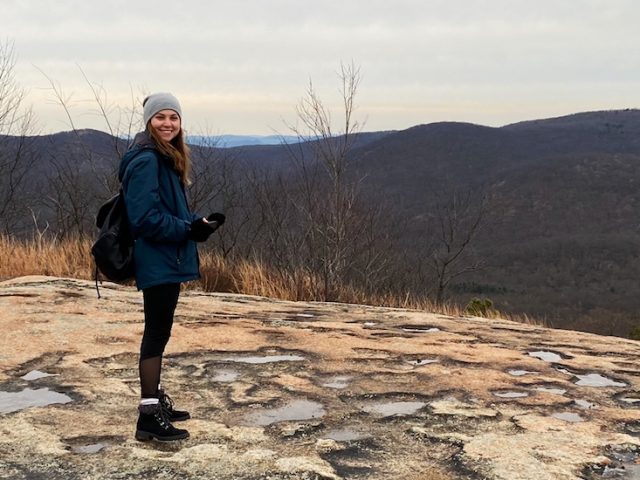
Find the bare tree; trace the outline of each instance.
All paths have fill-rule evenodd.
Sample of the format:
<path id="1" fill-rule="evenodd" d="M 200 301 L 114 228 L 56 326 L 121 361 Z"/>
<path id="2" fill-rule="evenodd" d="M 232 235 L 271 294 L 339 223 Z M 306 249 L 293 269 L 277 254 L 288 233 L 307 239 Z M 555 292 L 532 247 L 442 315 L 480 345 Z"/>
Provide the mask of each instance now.
<path id="1" fill-rule="evenodd" d="M 29 193 L 25 187 L 27 175 L 35 160 L 35 153 L 32 148 L 33 137 L 35 133 L 34 116 L 31 108 L 25 105 L 26 93 L 17 83 L 14 72 L 16 61 L 16 57 L 13 43 L 9 41 L 0 42 L 0 170 L 2 174 L 0 178 L 0 227 L 5 234 L 15 234 L 21 225 L 21 219 L 29 218 Z"/>
<path id="2" fill-rule="evenodd" d="M 362 126 L 354 117 L 356 95 L 361 80 L 360 69 L 353 64 L 343 65 L 338 74 L 340 84 L 341 108 L 339 120 L 334 124 L 331 113 L 319 96 L 311 81 L 296 110 L 299 125 L 288 126 L 298 137 L 298 143 L 285 143 L 286 150 L 295 168 L 288 184 L 280 177 L 278 191 L 270 190 L 271 198 L 263 199 L 270 204 L 272 218 L 279 219 L 269 224 L 272 258 L 288 259 L 291 266 L 307 268 L 310 278 L 320 278 L 320 282 L 311 286 L 316 296 L 325 300 L 336 300 L 338 286 L 357 280 L 371 279 L 382 271 L 383 257 L 374 252 L 377 210 L 367 207 L 360 201 L 359 181 L 350 169 L 353 147 Z M 282 197 L 286 198 L 285 211 L 275 212 L 272 206 L 282 204 Z"/>
<path id="3" fill-rule="evenodd" d="M 433 210 L 429 217 L 428 228 L 432 233 L 432 242 L 428 247 L 430 251 L 427 257 L 427 264 L 435 278 L 435 302 L 439 304 L 443 302 L 448 288 L 453 280 L 461 276 L 481 269 L 484 265 L 484 261 L 476 255 L 473 247 L 475 239 L 486 225 L 489 209 L 489 200 L 487 194 L 482 190 L 452 190 L 441 190 L 432 206 Z"/>
<path id="4" fill-rule="evenodd" d="M 73 106 L 72 95 L 66 94 L 60 86 L 44 72 L 40 71 L 49 82 L 54 102 L 62 108 L 66 115 L 68 124 L 71 130 L 71 137 L 64 145 L 52 146 L 49 150 L 49 170 L 47 176 L 47 191 L 42 200 L 45 210 L 50 212 L 54 226 L 52 230 L 57 236 L 73 235 L 77 234 L 81 236 L 94 234 L 93 222 L 98 205 L 118 190 L 117 168 L 137 118 L 135 114 L 135 99 L 132 92 L 130 106 L 123 107 L 109 102 L 106 90 L 100 85 L 91 82 L 80 67 L 81 73 L 87 84 L 96 107 L 96 114 L 103 120 L 108 132 L 107 142 L 111 144 L 111 148 L 104 148 L 86 141 L 85 131 L 76 127 L 72 110 Z"/>

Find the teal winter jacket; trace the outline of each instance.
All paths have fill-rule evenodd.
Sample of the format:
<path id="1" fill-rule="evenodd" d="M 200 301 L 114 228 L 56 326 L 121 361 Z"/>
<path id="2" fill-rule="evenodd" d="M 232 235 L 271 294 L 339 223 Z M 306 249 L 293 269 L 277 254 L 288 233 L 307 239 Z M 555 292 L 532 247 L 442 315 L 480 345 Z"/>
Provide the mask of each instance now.
<path id="1" fill-rule="evenodd" d="M 122 158 L 119 169 L 119 178 L 122 184 L 131 231 L 135 239 L 134 254 L 136 283 L 139 290 L 162 284 L 183 282 L 199 278 L 199 262 L 196 243 L 188 238 L 191 222 L 199 217 L 190 212 L 183 184 L 171 160 L 159 152 L 144 131 L 136 135 L 132 145 Z"/>

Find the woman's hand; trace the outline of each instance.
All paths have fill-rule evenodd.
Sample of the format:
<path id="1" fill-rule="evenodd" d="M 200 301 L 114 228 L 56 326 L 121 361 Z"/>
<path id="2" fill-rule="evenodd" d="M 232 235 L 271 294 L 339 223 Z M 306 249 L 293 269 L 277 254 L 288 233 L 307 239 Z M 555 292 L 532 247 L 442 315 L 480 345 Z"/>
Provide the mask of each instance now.
<path id="1" fill-rule="evenodd" d="M 215 230 L 218 226 L 209 222 L 206 218 L 203 217 L 198 219 L 191 223 L 190 228 L 188 235 L 189 238 L 197 242 L 202 242 L 206 241 L 209 237 Z"/>

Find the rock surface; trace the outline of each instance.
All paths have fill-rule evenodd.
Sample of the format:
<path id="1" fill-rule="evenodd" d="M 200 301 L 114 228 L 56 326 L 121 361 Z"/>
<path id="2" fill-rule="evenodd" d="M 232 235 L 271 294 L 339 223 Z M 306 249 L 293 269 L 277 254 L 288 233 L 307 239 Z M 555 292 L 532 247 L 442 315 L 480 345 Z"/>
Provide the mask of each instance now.
<path id="1" fill-rule="evenodd" d="M 639 478 L 637 461 L 640 444 L 640 344 L 633 341 L 482 318 L 456 318 L 416 311 L 340 304 L 286 302 L 240 295 L 183 291 L 165 361 L 163 384 L 178 406 L 191 411 L 193 419 L 179 425 L 190 430 L 191 439 L 176 443 L 138 442 L 133 438 L 138 397 L 137 354 L 143 325 L 141 294 L 133 289 L 105 283 L 100 301 L 91 282 L 47 277 L 24 277 L 0 283 L 0 478 L 23 479 L 275 479 L 490 479 L 513 480 Z"/>

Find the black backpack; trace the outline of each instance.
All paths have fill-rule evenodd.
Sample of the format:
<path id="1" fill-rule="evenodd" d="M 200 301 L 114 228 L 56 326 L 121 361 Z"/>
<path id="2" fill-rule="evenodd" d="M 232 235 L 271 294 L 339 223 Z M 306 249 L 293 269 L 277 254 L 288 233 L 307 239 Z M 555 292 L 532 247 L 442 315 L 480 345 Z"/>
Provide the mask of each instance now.
<path id="1" fill-rule="evenodd" d="M 98 270 L 108 279 L 115 282 L 122 282 L 133 278 L 135 273 L 133 254 L 134 239 L 130 231 L 123 191 L 121 189 L 119 193 L 110 199 L 101 206 L 96 217 L 96 226 L 100 229 L 97 238 L 91 249 L 96 265 L 96 289 L 98 280 Z M 101 297 L 98 290 L 98 297 Z"/>

